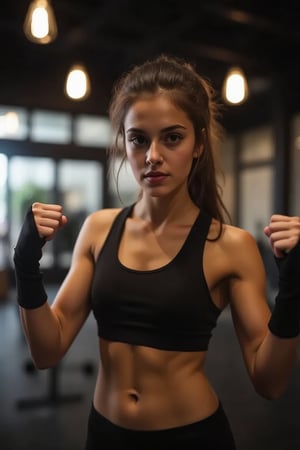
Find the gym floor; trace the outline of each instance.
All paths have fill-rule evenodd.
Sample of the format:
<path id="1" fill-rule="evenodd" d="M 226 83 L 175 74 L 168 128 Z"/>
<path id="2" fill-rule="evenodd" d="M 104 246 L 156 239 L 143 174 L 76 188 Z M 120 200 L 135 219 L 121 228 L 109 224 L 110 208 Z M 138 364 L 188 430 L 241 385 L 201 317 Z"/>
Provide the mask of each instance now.
<path id="1" fill-rule="evenodd" d="M 12 290 L 5 299 L 0 301 L 0 448 L 4 450 L 83 450 L 88 416 L 90 408 L 96 373 L 97 359 L 97 338 L 96 327 L 92 314 L 89 318 L 67 354 L 57 368 L 38 371 L 33 368 L 21 328 L 14 294 Z M 236 439 L 238 450 L 300 450 L 300 358 L 298 360 L 287 391 L 281 399 L 274 401 L 269 401 L 259 397 L 253 390 L 247 375 L 235 335 L 229 310 L 225 310 L 220 317 L 211 342 L 207 360 L 207 372 L 221 400 L 229 418 Z M 49 297 L 55 293 L 56 286 L 48 286 Z"/>

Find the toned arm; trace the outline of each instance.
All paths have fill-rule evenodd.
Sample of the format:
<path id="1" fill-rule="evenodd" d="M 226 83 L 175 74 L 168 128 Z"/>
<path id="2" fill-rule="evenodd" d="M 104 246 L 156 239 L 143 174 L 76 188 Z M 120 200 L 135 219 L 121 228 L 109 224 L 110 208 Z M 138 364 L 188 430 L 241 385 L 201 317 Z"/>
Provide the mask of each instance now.
<path id="1" fill-rule="evenodd" d="M 231 311 L 237 335 L 248 372 L 252 382 L 257 392 L 264 397 L 271 399 L 279 397 L 286 389 L 291 371 L 295 363 L 297 351 L 297 338 L 285 339 L 279 339 L 270 332 L 268 325 L 271 313 L 266 300 L 265 271 L 255 240 L 249 233 L 241 230 L 232 230 L 228 233 L 232 235 L 228 241 L 231 249 L 229 254 L 233 273 L 229 285 Z"/>
<path id="2" fill-rule="evenodd" d="M 93 261 L 91 236 L 94 236 L 93 229 L 93 222 L 89 216 L 85 222 L 80 232 L 75 245 L 70 269 L 52 304 L 46 303 L 40 307 L 32 310 L 20 308 L 21 318 L 25 334 L 33 360 L 38 368 L 47 368 L 57 364 L 64 355 L 68 349 L 84 323 L 90 311 L 89 297 L 94 265 Z"/>

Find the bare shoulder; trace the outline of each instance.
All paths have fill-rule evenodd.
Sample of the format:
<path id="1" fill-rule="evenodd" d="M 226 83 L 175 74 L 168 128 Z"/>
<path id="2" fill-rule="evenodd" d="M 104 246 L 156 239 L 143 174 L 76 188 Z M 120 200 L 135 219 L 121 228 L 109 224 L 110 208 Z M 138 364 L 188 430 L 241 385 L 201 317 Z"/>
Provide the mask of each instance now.
<path id="1" fill-rule="evenodd" d="M 215 250 L 224 262 L 225 261 L 230 272 L 236 274 L 245 269 L 249 270 L 252 268 L 262 268 L 262 262 L 257 243 L 253 235 L 248 231 L 239 227 L 227 224 L 224 223 L 220 237 L 215 242 L 213 240 L 218 234 L 220 227 L 219 222 L 213 220 L 208 237 L 212 242 L 212 247 L 214 247 L 213 243 L 216 243 Z"/>
<path id="2" fill-rule="evenodd" d="M 248 231 L 244 229 L 232 225 L 224 224 L 223 227 L 221 238 L 225 246 L 233 250 L 236 248 L 241 250 L 241 247 L 256 246 L 256 241 L 253 235 Z"/>
<path id="3" fill-rule="evenodd" d="M 220 243 L 226 247 L 232 249 L 236 246 L 245 245 L 256 245 L 255 239 L 251 233 L 246 230 L 236 226 L 228 224 L 222 224 L 222 230 L 221 234 L 219 238 Z M 213 240 L 220 234 L 220 222 L 214 219 L 213 218 L 209 232 L 208 239 Z"/>
<path id="4" fill-rule="evenodd" d="M 94 212 L 87 216 L 86 221 L 87 225 L 92 226 L 99 226 L 103 227 L 110 226 L 118 214 L 121 210 L 121 208 L 106 208 L 104 209 L 98 210 Z"/>
<path id="5" fill-rule="evenodd" d="M 80 233 L 89 241 L 89 246 L 90 250 L 93 255 L 94 260 L 96 259 L 103 244 L 115 219 L 120 212 L 122 208 L 106 208 L 104 209 L 98 210 L 88 215 L 84 223 Z"/>

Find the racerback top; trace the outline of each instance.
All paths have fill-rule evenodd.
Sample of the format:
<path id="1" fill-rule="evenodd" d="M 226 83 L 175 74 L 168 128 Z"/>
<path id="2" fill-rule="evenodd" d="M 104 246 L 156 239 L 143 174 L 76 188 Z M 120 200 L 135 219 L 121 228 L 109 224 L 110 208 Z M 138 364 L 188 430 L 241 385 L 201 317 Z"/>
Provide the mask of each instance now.
<path id="1" fill-rule="evenodd" d="M 190 230 L 186 239 L 177 255 L 167 264 L 157 269 L 144 271 L 134 270 L 126 267 L 118 260 L 118 249 L 126 219 L 131 214 L 134 204 L 122 209 L 115 219 L 96 262 L 91 294 L 92 310 L 97 322 L 98 333 L 99 337 L 109 340 L 173 351 L 203 351 L 207 350 L 211 336 L 221 310 L 212 301 L 203 272 L 203 255 L 204 247 L 212 217 L 201 211 Z"/>

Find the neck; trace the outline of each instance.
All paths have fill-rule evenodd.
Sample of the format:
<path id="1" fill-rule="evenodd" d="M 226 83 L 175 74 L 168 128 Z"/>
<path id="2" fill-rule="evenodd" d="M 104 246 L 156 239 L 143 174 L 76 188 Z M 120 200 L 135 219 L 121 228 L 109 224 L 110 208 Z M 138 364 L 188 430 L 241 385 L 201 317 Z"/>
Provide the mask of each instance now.
<path id="1" fill-rule="evenodd" d="M 136 204 L 134 210 L 134 216 L 141 218 L 154 224 L 171 223 L 171 222 L 184 223 L 192 221 L 199 212 L 199 208 L 195 205 L 189 196 L 188 196 L 183 199 L 176 198 L 156 197 L 157 198 L 143 196 Z"/>

